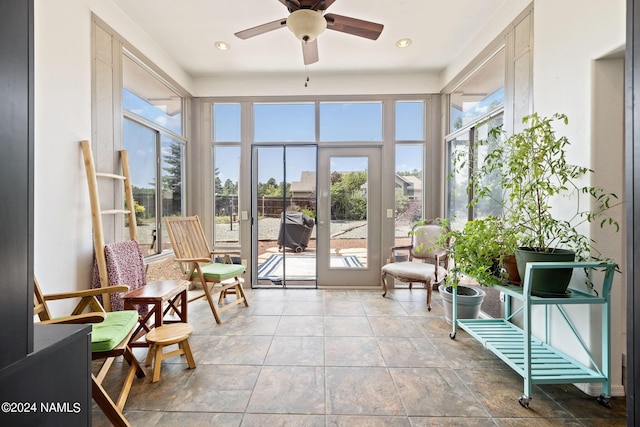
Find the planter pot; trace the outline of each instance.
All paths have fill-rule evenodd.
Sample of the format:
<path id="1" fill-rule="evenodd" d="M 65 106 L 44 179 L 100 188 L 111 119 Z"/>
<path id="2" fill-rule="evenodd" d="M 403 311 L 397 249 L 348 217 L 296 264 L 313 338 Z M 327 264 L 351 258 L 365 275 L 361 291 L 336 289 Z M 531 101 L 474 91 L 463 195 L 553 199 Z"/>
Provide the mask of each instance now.
<path id="1" fill-rule="evenodd" d="M 473 319 L 477 318 L 480 312 L 480 307 L 483 301 L 485 295 L 484 291 L 478 288 L 459 285 L 457 287 L 458 294 L 457 319 Z M 453 305 L 453 300 L 452 287 L 450 286 L 440 285 L 438 289 L 442 299 L 445 313 L 445 320 L 450 324 L 452 323 Z"/>
<path id="2" fill-rule="evenodd" d="M 531 294 L 543 297 L 555 297 L 567 295 L 567 289 L 574 269 L 561 269 L 539 270 L 535 271 L 532 279 Z M 573 262 L 575 259 L 575 252 L 570 250 L 561 249 L 557 249 L 552 252 L 537 252 L 531 248 L 520 248 L 515 250 L 515 255 L 519 274 L 524 280 L 525 268 L 527 262 Z"/>
<path id="3" fill-rule="evenodd" d="M 512 255 L 504 258 L 503 264 L 508 276 L 508 283 L 516 285 L 521 285 L 521 277 L 518 271 L 516 259 L 515 255 Z"/>

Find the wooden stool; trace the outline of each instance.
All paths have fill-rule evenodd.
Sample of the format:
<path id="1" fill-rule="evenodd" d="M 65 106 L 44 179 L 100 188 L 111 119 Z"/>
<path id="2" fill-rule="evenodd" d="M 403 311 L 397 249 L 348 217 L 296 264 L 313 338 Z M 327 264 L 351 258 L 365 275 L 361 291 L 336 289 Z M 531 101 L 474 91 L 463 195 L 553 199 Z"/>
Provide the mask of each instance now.
<path id="1" fill-rule="evenodd" d="M 188 341 L 189 336 L 193 333 L 193 327 L 187 323 L 172 323 L 163 325 L 153 329 L 146 334 L 145 338 L 150 347 L 147 356 L 145 366 L 150 366 L 152 357 L 154 360 L 152 382 L 157 382 L 160 378 L 161 365 L 163 360 L 177 355 L 185 355 L 190 369 L 195 368 L 195 364 Z M 178 349 L 167 353 L 163 353 L 163 346 L 178 344 Z"/>

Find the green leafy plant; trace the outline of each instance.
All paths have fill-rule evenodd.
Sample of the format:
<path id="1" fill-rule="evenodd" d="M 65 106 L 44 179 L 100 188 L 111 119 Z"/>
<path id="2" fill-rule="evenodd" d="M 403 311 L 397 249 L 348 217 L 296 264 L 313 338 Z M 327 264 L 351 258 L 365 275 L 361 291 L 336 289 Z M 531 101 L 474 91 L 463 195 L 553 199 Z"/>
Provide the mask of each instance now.
<path id="1" fill-rule="evenodd" d="M 518 237 L 520 246 L 526 247 L 538 252 L 552 252 L 559 248 L 574 250 L 578 259 L 586 259 L 594 255 L 593 240 L 578 231 L 581 225 L 598 220 L 601 226 L 610 225 L 618 232 L 620 226 L 614 219 L 606 215 L 606 211 L 618 204 L 616 195 L 601 188 L 580 184 L 580 179 L 593 171 L 589 168 L 572 164 L 567 161 L 567 148 L 570 143 L 565 136 L 557 137 L 553 125 L 558 122 L 567 124 L 569 119 L 563 114 L 555 114 L 550 117 L 541 117 L 535 113 L 523 118 L 524 130 L 507 137 L 502 127 L 490 131 L 491 137 L 502 139 L 484 158 L 484 163 L 474 178 L 474 182 L 483 182 L 487 176 L 496 177 L 503 191 L 503 220 L 506 226 L 514 230 Z M 559 218 L 552 209 L 552 202 L 559 197 L 570 197 L 576 203 L 568 216 Z M 477 188 L 476 199 L 486 196 L 490 188 Z"/>
<path id="2" fill-rule="evenodd" d="M 465 151 L 454 154 L 452 174 L 460 174 L 468 169 L 470 163 L 476 165 L 469 179 L 468 190 L 473 187 L 474 197 L 470 205 L 493 205 L 500 214 L 470 221 L 462 229 L 445 232 L 442 238 L 451 240 L 450 252 L 453 265 L 448 281 L 457 282 L 459 273 L 468 274 L 482 284 L 496 284 L 505 279 L 502 266 L 506 257 L 520 247 L 538 252 L 549 253 L 562 249 L 574 250 L 577 259 L 603 258 L 593 245 L 594 241 L 579 231 L 584 224 L 597 221 L 601 227 L 610 226 L 617 232 L 620 225 L 606 212 L 619 203 L 616 195 L 601 188 L 579 184 L 593 170 L 567 162 L 567 148 L 570 143 L 566 137 L 556 135 L 554 127 L 557 123 L 568 124 L 568 119 L 563 113 L 545 117 L 534 114 L 523 118 L 524 130 L 510 136 L 500 127 L 492 129 L 487 140 L 479 142 L 469 157 Z M 570 201 L 564 206 L 573 206 L 570 211 L 553 210 L 551 205 L 563 196 Z M 477 153 L 482 151 L 484 155 L 480 159 Z"/>
<path id="3" fill-rule="evenodd" d="M 447 278 L 447 284 L 456 286 L 459 279 L 459 274 L 462 273 L 474 278 L 482 285 L 500 284 L 508 279 L 503 266 L 505 258 L 512 255 L 518 244 L 518 236 L 504 224 L 503 219 L 495 216 L 489 216 L 485 218 L 468 221 L 462 230 L 452 230 L 448 228 L 449 220 L 443 220 L 443 233 L 436 244 L 443 245 L 449 240 L 449 252 L 453 265 Z"/>

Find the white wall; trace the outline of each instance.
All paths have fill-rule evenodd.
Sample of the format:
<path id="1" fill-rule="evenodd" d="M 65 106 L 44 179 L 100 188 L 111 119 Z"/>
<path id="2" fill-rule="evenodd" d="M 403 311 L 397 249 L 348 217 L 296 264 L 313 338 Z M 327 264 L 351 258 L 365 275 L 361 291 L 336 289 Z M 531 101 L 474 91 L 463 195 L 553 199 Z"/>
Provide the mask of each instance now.
<path id="1" fill-rule="evenodd" d="M 534 62 L 533 66 L 534 110 L 546 116 L 560 111 L 569 117 L 569 126 L 563 127 L 560 132 L 568 137 L 571 142 L 569 161 L 593 168 L 596 172 L 589 178 L 592 185 L 606 185 L 608 190 L 624 196 L 623 130 L 623 83 L 620 64 L 595 66 L 595 61 L 623 48 L 625 43 L 625 0 L 593 1 L 567 0 L 560 2 L 552 0 L 536 0 L 534 4 Z M 625 329 L 624 278 L 622 274 L 617 274 L 612 295 L 613 314 L 611 324 L 612 338 L 612 384 L 614 394 L 622 394 L 621 362 L 625 344 L 624 333 Z M 602 233 L 592 227 L 590 235 L 600 241 L 606 256 L 613 258 L 624 265 L 624 230 L 623 209 L 613 212 L 622 226 L 619 235 Z M 575 315 L 586 336 L 586 340 L 593 343 L 596 349 L 600 337 L 598 321 L 599 315 L 598 310 L 585 310 Z M 603 91 L 611 91 L 609 98 L 603 95 Z M 593 393 L 595 389 L 586 387 L 586 391 Z M 557 336 L 559 342 L 565 341 L 562 336 Z M 615 103 L 607 107 L 605 102 Z"/>
<path id="2" fill-rule="evenodd" d="M 395 94 L 440 93 L 440 83 L 438 73 L 423 73 L 403 74 L 399 73 L 363 74 L 354 73 L 346 74 L 333 74 L 311 73 L 309 84 L 305 87 L 306 73 L 301 73 L 241 76 L 233 79 L 226 76 L 222 79 L 213 77 L 196 79 L 194 96 L 202 97 L 225 96 L 291 96 L 300 95 L 305 96 L 334 95 Z"/>
<path id="3" fill-rule="evenodd" d="M 91 54 L 90 17 L 92 11 L 123 35 L 166 71 L 185 88 L 192 89 L 191 79 L 143 33 L 138 30 L 109 0 L 37 0 L 35 5 L 35 193 L 34 270 L 45 293 L 58 292 L 88 288 L 93 255 L 91 222 L 86 180 L 79 144 L 80 139 L 91 139 Z M 54 314 L 65 314 L 68 304 L 53 305 Z"/>

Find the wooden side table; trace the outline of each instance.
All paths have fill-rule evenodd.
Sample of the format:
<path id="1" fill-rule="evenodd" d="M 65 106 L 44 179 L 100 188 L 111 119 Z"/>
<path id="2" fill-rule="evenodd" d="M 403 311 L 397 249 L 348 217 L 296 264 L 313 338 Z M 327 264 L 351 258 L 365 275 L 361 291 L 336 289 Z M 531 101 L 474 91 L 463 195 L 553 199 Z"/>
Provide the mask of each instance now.
<path id="1" fill-rule="evenodd" d="M 187 323 L 187 309 L 188 305 L 187 292 L 190 282 L 185 280 L 162 280 L 149 283 L 142 287 L 127 293 L 122 298 L 124 302 L 124 308 L 135 310 L 137 305 L 145 304 L 149 306 L 149 311 L 145 317 L 139 320 L 139 324 L 134 332 L 130 341 L 130 346 L 135 347 L 149 347 L 148 342 L 139 340 L 152 329 L 161 326 L 165 323 L 171 323 L 180 322 Z M 165 316 L 170 310 L 174 311 L 179 320 L 164 320 Z"/>

